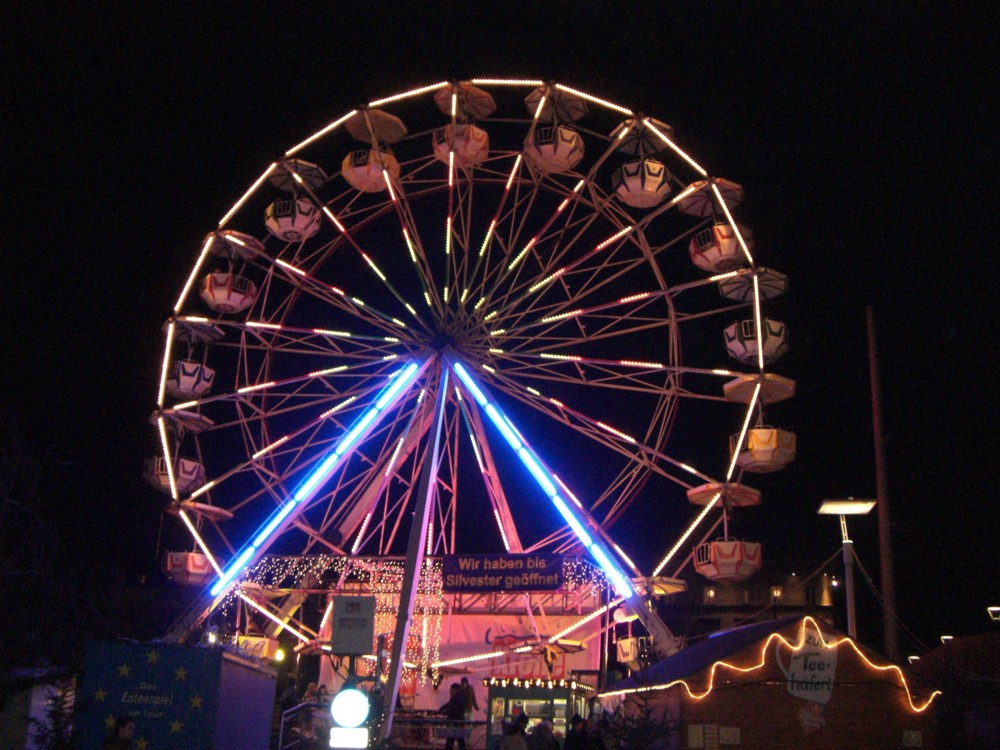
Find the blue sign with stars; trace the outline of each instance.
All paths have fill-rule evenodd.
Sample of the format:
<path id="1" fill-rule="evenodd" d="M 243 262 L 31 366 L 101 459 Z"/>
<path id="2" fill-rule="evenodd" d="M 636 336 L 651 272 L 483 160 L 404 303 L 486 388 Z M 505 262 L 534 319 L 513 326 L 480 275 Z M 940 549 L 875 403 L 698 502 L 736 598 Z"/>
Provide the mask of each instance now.
<path id="1" fill-rule="evenodd" d="M 98 749 L 119 716 L 127 716 L 135 720 L 134 744 L 137 750 L 190 750 L 213 747 L 223 654 L 222 649 L 159 644 L 117 642 L 93 644 L 88 652 L 83 679 L 77 695 L 78 709 L 76 728 L 77 747 Z"/>

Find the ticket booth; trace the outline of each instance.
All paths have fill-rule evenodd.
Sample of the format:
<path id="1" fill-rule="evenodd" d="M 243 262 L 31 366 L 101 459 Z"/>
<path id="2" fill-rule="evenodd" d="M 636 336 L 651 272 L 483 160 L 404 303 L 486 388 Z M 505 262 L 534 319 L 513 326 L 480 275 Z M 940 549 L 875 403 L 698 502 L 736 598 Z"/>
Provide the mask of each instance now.
<path id="1" fill-rule="evenodd" d="M 527 732 L 540 721 L 547 720 L 552 722 L 554 733 L 559 737 L 564 737 L 569 728 L 569 720 L 575 713 L 586 718 L 588 700 L 596 695 L 593 687 L 575 680 L 560 680 L 491 678 L 486 680 L 487 692 L 487 717 L 488 723 L 486 748 L 492 748 L 503 733 L 503 721 L 512 722 L 522 713 L 528 717 Z"/>

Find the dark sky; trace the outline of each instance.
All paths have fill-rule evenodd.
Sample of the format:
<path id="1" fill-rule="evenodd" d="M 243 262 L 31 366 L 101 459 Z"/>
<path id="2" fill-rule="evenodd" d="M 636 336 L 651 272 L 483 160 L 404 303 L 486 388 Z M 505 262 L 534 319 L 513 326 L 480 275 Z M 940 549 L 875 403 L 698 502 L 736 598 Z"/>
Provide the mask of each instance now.
<path id="1" fill-rule="evenodd" d="M 267 4 L 192 7 L 181 3 L 98 3 L 72 10 L 22 2 L 7 10 L 2 113 L 3 180 L 7 188 L 2 299 L 3 407 L 17 414 L 28 445 L 57 454 L 60 464 L 44 481 L 45 498 L 67 550 L 81 566 L 106 561 L 141 571 L 155 550 L 161 500 L 142 482 L 139 465 L 155 444 L 146 420 L 154 405 L 163 323 L 187 274 L 199 241 L 268 162 L 336 116 L 364 101 L 446 78 L 494 75 L 550 78 L 621 102 L 670 123 L 681 142 L 718 174 L 742 183 L 748 195 L 744 213 L 766 264 L 787 273 L 793 285 L 783 309 L 794 348 L 775 369 L 797 380 L 799 393 L 784 414 L 799 437 L 799 456 L 759 512 L 761 534 L 786 553 L 826 558 L 840 543 L 836 523 L 814 516 L 821 498 L 875 495 L 864 307 L 874 306 L 878 327 L 899 607 L 903 622 L 924 640 L 987 628 L 985 606 L 1000 603 L 996 552 L 995 299 L 997 134 L 995 25 L 972 4 L 597 2 L 561 2 L 517 3 L 487 19 L 477 3 L 393 3 Z M 871 571 L 879 569 L 874 517 L 853 524 L 859 553 Z"/>

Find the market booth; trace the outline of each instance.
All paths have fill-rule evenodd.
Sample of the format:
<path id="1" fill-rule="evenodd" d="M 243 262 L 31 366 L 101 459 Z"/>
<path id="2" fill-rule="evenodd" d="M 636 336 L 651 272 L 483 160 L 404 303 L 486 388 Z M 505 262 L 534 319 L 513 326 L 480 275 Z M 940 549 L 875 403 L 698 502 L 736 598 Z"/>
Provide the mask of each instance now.
<path id="1" fill-rule="evenodd" d="M 503 722 L 513 723 L 522 713 L 528 717 L 527 732 L 542 720 L 552 722 L 555 736 L 564 736 L 569 728 L 569 720 L 575 713 L 586 717 L 588 700 L 595 696 L 595 689 L 591 686 L 575 680 L 522 679 L 492 678 L 487 681 L 487 712 L 488 730 L 486 747 L 490 748 L 503 733 Z"/>
<path id="2" fill-rule="evenodd" d="M 644 723 L 655 723 L 666 740 L 665 748 L 698 750 L 725 747 L 748 750 L 787 747 L 812 749 L 934 747 L 933 706 L 937 694 L 914 683 L 912 677 L 873 652 L 811 617 L 792 617 L 718 632 L 610 687 L 600 698 L 604 708 L 628 717 L 624 722 L 642 732 Z"/>

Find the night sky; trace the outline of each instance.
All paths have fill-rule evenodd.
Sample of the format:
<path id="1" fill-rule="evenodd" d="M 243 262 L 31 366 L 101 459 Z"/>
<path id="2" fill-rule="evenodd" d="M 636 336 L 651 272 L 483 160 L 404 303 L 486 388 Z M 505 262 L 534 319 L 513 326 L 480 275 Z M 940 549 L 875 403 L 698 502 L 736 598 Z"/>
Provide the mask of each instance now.
<path id="1" fill-rule="evenodd" d="M 147 419 L 155 403 L 163 325 L 203 238 L 267 163 L 335 117 L 362 102 L 439 80 L 486 75 L 549 78 L 626 104 L 671 124 L 679 141 L 717 174 L 743 184 L 747 197 L 742 213 L 766 265 L 788 274 L 792 287 L 782 307 L 793 350 L 772 369 L 798 381 L 797 398 L 781 412 L 799 440 L 799 458 L 772 484 L 755 521 L 767 555 L 825 559 L 840 546 L 836 520 L 814 515 L 823 497 L 874 497 L 875 482 L 865 321 L 865 306 L 873 305 L 878 330 L 898 603 L 904 625 L 929 644 L 941 634 L 986 631 L 986 605 L 1000 604 L 995 503 L 997 429 L 995 279 L 997 224 L 993 178 L 998 166 L 995 27 L 970 4 L 608 2 L 515 3 L 487 19 L 476 3 L 332 3 L 287 10 L 283 4 L 215 5 L 100 3 L 74 10 L 20 2 L 7 10 L 1 117 L 6 212 L 0 333 L 4 362 L 1 407 L 16 415 L 28 446 L 58 459 L 43 481 L 43 500 L 71 566 L 117 565 L 137 574 L 152 567 L 162 499 L 141 480 L 141 461 L 156 448 Z M 869 571 L 878 572 L 875 516 L 851 523 L 859 554 Z M 880 625 L 863 619 L 862 634 L 877 643 Z"/>

